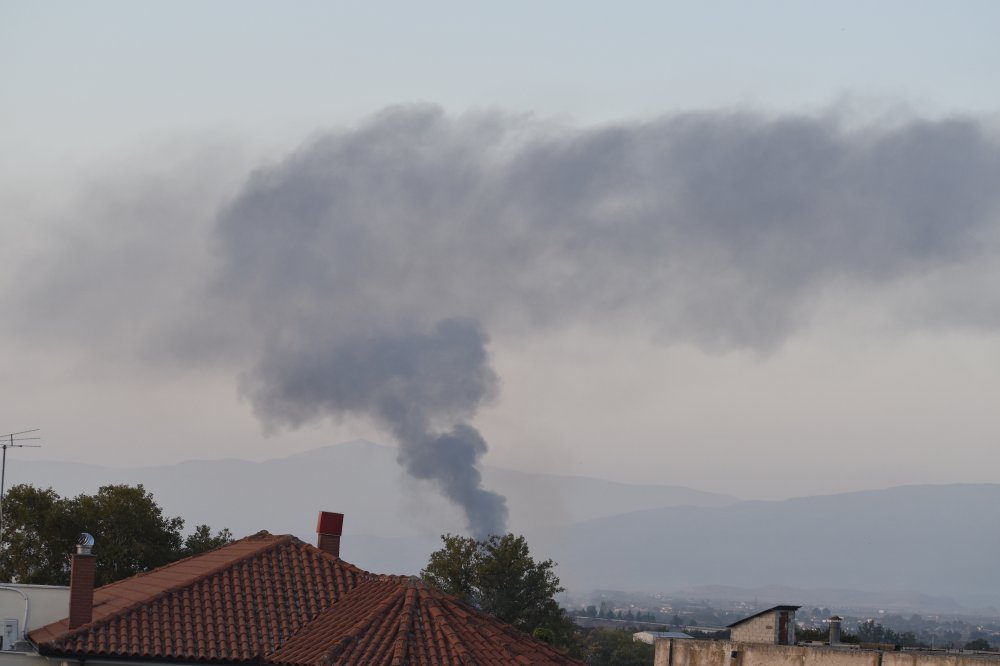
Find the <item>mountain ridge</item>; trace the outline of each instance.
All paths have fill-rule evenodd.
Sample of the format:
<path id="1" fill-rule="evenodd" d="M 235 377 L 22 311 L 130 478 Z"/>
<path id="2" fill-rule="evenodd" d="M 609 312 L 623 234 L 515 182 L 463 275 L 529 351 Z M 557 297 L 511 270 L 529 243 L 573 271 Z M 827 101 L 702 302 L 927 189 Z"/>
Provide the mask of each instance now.
<path id="1" fill-rule="evenodd" d="M 629 484 L 585 477 L 565 477 L 485 467 L 484 485 L 507 495 L 511 512 L 509 530 L 526 535 L 536 556 L 557 560 L 563 584 L 572 589 L 673 590 L 712 585 L 753 589 L 768 585 L 799 589 L 894 590 L 937 598 L 951 597 L 967 607 L 1000 606 L 1000 592 L 991 555 L 1000 552 L 1000 484 L 922 484 L 775 500 L 746 500 L 677 486 Z M 189 529 L 200 523 L 230 528 L 237 537 L 264 529 L 312 540 L 317 510 L 345 512 L 344 558 L 370 570 L 416 574 L 440 545 L 439 534 L 465 532 L 461 514 L 427 484 L 408 478 L 395 462 L 395 448 L 355 440 L 260 462 L 236 459 L 190 460 L 163 466 L 112 468 L 96 465 L 20 460 L 8 470 L 8 483 L 30 482 L 70 496 L 110 483 L 143 483 L 168 514 L 185 517 Z"/>

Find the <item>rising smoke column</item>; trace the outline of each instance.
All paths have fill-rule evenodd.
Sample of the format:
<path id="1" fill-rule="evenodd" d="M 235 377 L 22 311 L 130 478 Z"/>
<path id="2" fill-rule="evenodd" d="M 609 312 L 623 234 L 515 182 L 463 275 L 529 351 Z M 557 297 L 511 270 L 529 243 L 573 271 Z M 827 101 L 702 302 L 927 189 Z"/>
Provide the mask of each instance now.
<path id="1" fill-rule="evenodd" d="M 352 414 L 368 417 L 392 435 L 399 447 L 398 461 L 411 476 L 430 481 L 464 512 L 469 531 L 479 537 L 506 532 L 507 507 L 504 497 L 482 488 L 479 462 L 488 449 L 483 436 L 469 423 L 480 406 L 497 394 L 497 378 L 489 364 L 488 339 L 477 318 L 478 310 L 460 306 L 449 294 L 469 270 L 451 261 L 476 262 L 475 250 L 445 258 L 428 251 L 426 243 L 455 242 L 435 226 L 453 218 L 450 212 L 471 185 L 466 161 L 448 150 L 449 145 L 468 153 L 467 140 L 418 138 L 437 122 L 422 114 L 404 114 L 395 136 L 384 135 L 381 126 L 356 134 L 324 138 L 293 155 L 283 164 L 258 172 L 218 221 L 216 245 L 222 263 L 213 286 L 221 310 L 228 310 L 230 321 L 257 321 L 260 333 L 250 335 L 257 362 L 243 376 L 240 387 L 267 431 Z M 424 209 L 432 201 L 438 214 Z"/>
<path id="2" fill-rule="evenodd" d="M 583 128 L 498 113 L 458 116 L 419 106 L 388 109 L 355 126 L 314 136 L 282 160 L 257 169 L 216 216 L 202 184 L 220 180 L 218 162 L 196 161 L 180 175 L 149 182 L 112 182 L 74 206 L 68 239 L 22 266 L 33 279 L 5 292 L 14 313 L 3 320 L 5 330 L 35 344 L 78 349 L 84 358 L 137 358 L 169 367 L 235 371 L 264 429 L 275 430 L 358 413 L 374 420 L 399 443 L 399 459 L 411 475 L 432 481 L 465 510 L 470 530 L 480 535 L 503 530 L 503 500 L 481 488 L 478 466 L 487 445 L 471 425 L 478 408 L 497 394 L 497 379 L 489 364 L 487 331 L 496 341 L 578 326 L 607 331 L 644 330 L 663 344 L 690 344 L 705 350 L 772 353 L 809 325 L 812 311 L 827 299 L 862 302 L 907 326 L 1000 328 L 996 257 L 1000 249 L 1000 147 L 995 126 L 976 118 L 897 118 L 891 123 L 854 127 L 834 116 L 775 116 L 707 111 Z M 900 287 L 919 292 L 913 301 L 900 300 Z"/>
<path id="3" fill-rule="evenodd" d="M 504 499 L 481 488 L 478 465 L 487 445 L 470 423 L 480 405 L 495 396 L 497 381 L 486 351 L 486 327 L 532 330 L 574 322 L 602 325 L 639 322 L 665 342 L 690 341 L 705 349 L 775 350 L 808 318 L 810 306 L 828 285 L 850 283 L 868 290 L 974 257 L 996 232 L 1000 152 L 981 126 L 968 120 L 918 121 L 848 132 L 833 119 L 696 113 L 581 130 L 498 114 L 450 117 L 434 107 L 401 107 L 384 111 L 358 127 L 315 137 L 283 161 L 258 170 L 217 221 L 213 308 L 254 361 L 240 384 L 265 428 L 294 427 L 347 414 L 365 414 L 391 433 L 399 445 L 399 461 L 412 476 L 432 481 L 465 512 L 470 530 L 479 535 L 504 531 Z"/>
<path id="4" fill-rule="evenodd" d="M 332 415 L 354 413 L 369 416 L 393 434 L 399 446 L 398 460 L 412 477 L 433 481 L 445 496 L 464 510 L 470 531 L 479 538 L 505 532 L 507 510 L 504 497 L 482 488 L 478 462 L 487 449 L 486 441 L 466 420 L 472 417 L 481 403 L 495 395 L 497 378 L 488 363 L 485 337 L 477 323 L 470 320 L 442 320 L 429 331 L 374 334 L 360 338 L 310 340 L 308 346 L 276 344 L 266 350 L 257 366 L 244 379 L 243 392 L 250 396 L 256 414 L 265 424 L 297 426 Z"/>

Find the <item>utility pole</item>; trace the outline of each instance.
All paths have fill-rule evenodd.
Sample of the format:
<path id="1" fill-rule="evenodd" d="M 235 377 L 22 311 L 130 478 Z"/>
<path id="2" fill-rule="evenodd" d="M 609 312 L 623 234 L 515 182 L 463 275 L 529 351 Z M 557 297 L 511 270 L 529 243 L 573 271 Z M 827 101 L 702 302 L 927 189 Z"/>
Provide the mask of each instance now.
<path id="1" fill-rule="evenodd" d="M 21 437 L 16 436 L 37 432 L 41 429 L 35 429 L 11 433 L 1 436 L 2 444 L 2 464 L 0 464 L 0 551 L 3 547 L 4 525 L 3 503 L 5 490 L 5 480 L 6 454 L 8 448 L 40 448 L 41 445 L 31 444 L 15 444 L 15 442 L 30 440 L 40 440 L 39 436 Z"/>

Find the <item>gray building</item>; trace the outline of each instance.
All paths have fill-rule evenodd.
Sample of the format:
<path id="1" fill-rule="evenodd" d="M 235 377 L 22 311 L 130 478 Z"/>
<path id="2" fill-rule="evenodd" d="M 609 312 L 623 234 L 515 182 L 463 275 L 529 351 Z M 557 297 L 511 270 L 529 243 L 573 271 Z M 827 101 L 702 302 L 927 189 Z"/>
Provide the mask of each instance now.
<path id="1" fill-rule="evenodd" d="M 731 640 L 735 642 L 772 644 L 777 645 L 794 645 L 796 641 L 795 634 L 795 613 L 801 606 L 779 605 L 760 612 L 729 625 Z"/>

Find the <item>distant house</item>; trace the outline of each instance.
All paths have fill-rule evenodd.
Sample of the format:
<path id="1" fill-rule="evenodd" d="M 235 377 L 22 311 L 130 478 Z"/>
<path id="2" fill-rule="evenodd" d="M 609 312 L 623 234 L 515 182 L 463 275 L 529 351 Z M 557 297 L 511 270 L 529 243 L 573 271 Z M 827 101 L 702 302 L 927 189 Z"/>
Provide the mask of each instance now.
<path id="1" fill-rule="evenodd" d="M 28 638 L 35 654 L 25 654 L 22 663 L 40 665 L 38 655 L 57 662 L 115 666 L 171 662 L 207 662 L 232 665 L 287 666 L 478 664 L 579 664 L 544 643 L 416 579 L 404 576 L 372 574 L 338 558 L 342 515 L 323 512 L 320 517 L 318 547 L 292 537 L 261 532 L 215 550 L 95 589 L 93 585 L 94 558 L 85 544 L 74 558 L 68 604 L 69 616 L 30 631 Z"/>
<path id="2" fill-rule="evenodd" d="M 729 625 L 731 642 L 762 643 L 780 645 L 794 645 L 796 641 L 795 636 L 795 613 L 801 606 L 778 605 L 760 612 Z"/>

